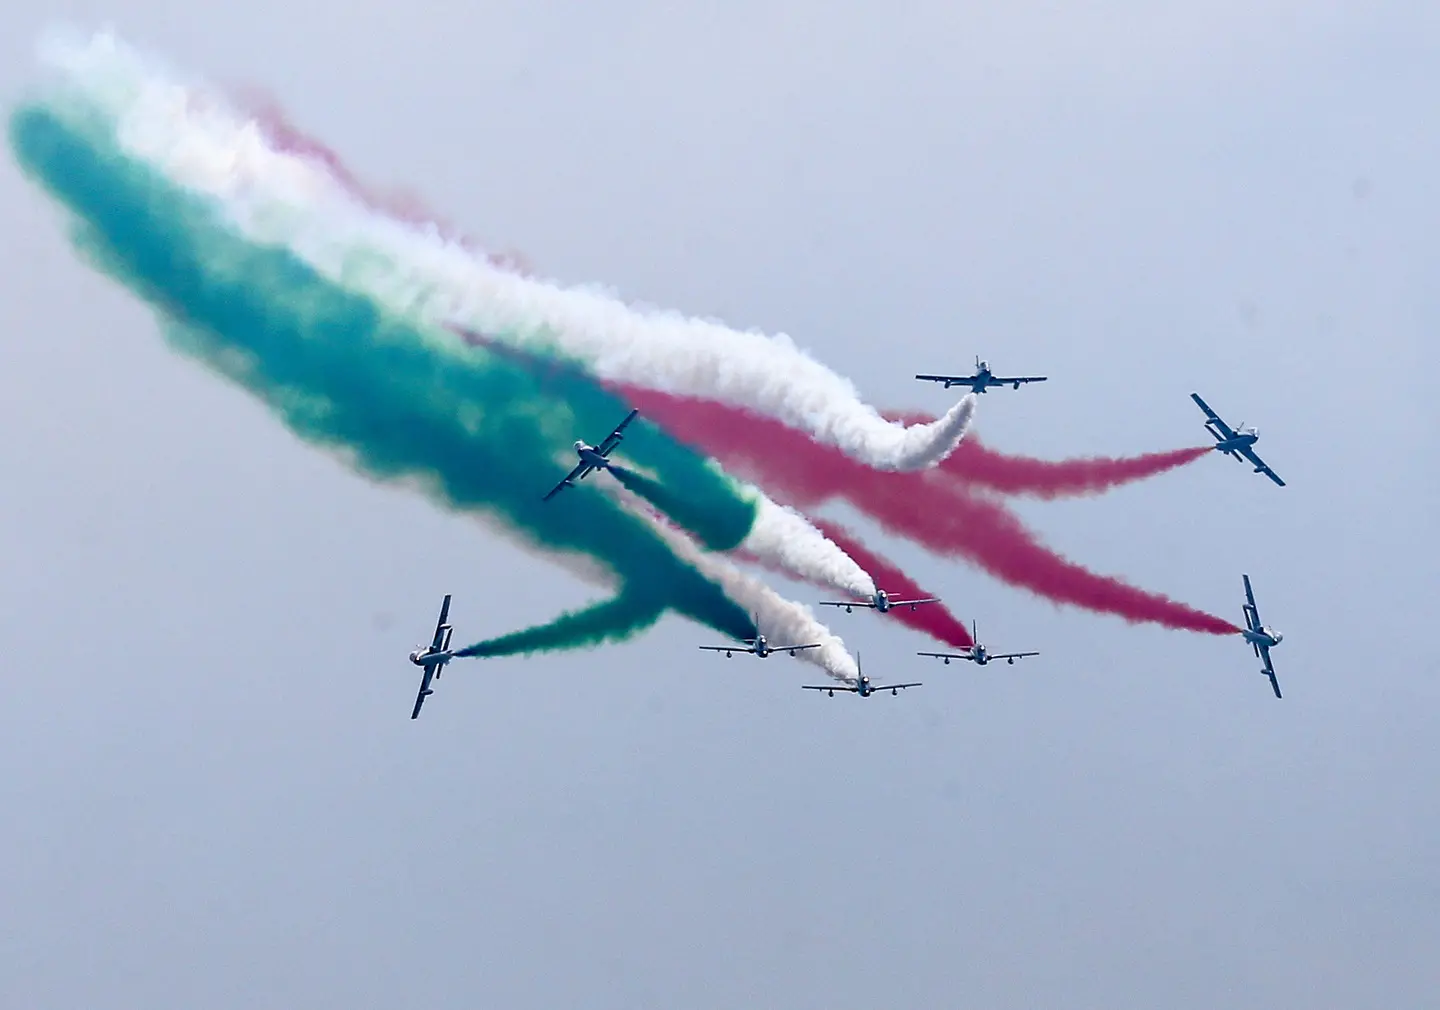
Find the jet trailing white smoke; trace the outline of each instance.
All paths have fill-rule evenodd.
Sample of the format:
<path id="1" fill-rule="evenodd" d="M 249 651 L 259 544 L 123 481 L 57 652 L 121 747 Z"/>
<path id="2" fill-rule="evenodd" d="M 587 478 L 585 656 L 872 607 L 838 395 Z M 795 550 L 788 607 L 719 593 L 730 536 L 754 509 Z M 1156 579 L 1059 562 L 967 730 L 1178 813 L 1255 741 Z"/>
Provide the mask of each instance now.
<path id="1" fill-rule="evenodd" d="M 757 516 L 750 533 L 739 549 L 814 584 L 823 585 L 861 598 L 874 597 L 876 590 L 874 580 L 851 557 L 800 514 L 791 508 L 778 505 L 757 491 Z"/>
<path id="2" fill-rule="evenodd" d="M 235 225 L 253 241 L 284 244 L 330 280 L 362 289 L 397 310 L 408 310 L 428 322 L 462 326 L 500 342 L 556 352 L 586 365 L 600 379 L 726 402 L 775 418 L 884 471 L 924 469 L 941 461 L 962 438 L 974 403 L 963 400 L 935 422 L 907 427 L 888 421 L 861 400 L 854 385 L 798 348 L 787 335 L 735 330 L 717 322 L 628 305 L 609 291 L 593 286 L 569 287 L 511 272 L 439 235 L 438 229 L 418 227 L 368 208 L 321 161 L 276 148 L 258 124 L 227 107 L 219 97 L 173 81 L 115 39 L 102 34 L 84 42 L 52 42 L 42 55 L 92 100 L 104 105 L 119 119 L 121 144 L 133 155 L 157 165 L 182 184 L 220 199 Z"/>
<path id="3" fill-rule="evenodd" d="M 842 640 L 817 620 L 807 606 L 785 599 L 768 586 L 744 572 L 723 556 L 704 550 L 687 534 L 670 523 L 644 500 L 606 473 L 599 486 L 631 512 L 648 520 L 674 553 L 721 587 L 731 600 L 755 616 L 759 631 L 775 646 L 820 643 L 821 648 L 799 652 L 796 656 L 816 664 L 835 680 L 851 684 L 858 681 L 859 667 L 845 648 Z"/>

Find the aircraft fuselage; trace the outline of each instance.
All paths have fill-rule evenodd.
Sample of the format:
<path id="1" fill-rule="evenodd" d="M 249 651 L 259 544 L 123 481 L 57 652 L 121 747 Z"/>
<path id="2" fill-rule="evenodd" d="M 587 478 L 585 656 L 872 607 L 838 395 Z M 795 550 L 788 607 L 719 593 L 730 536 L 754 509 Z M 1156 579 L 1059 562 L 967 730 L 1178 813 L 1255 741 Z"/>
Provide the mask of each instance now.
<path id="1" fill-rule="evenodd" d="M 1267 626 L 1257 629 L 1245 629 L 1242 633 L 1246 640 L 1255 646 L 1268 649 L 1278 645 L 1283 639 L 1283 634 L 1276 632 Z"/>
<path id="2" fill-rule="evenodd" d="M 610 461 L 598 453 L 593 446 L 582 444 L 576 447 L 577 456 L 581 462 L 596 469 L 604 469 L 610 467 Z"/>
<path id="3" fill-rule="evenodd" d="M 1251 435 L 1241 435 L 1219 441 L 1214 447 L 1217 451 L 1229 454 L 1237 452 L 1244 448 L 1252 446 L 1258 441 L 1258 436 Z"/>
<path id="4" fill-rule="evenodd" d="M 421 667 L 451 660 L 454 656 L 454 652 L 448 651 L 435 652 L 418 649 L 409 654 L 409 660 L 415 665 Z"/>

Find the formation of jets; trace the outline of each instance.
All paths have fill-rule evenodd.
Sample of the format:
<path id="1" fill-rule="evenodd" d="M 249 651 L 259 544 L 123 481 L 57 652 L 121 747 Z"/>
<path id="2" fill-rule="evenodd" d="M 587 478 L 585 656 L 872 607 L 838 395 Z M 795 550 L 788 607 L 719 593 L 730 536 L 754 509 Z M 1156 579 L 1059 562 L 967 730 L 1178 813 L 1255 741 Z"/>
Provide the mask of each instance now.
<path id="1" fill-rule="evenodd" d="M 1260 435 L 1255 427 L 1231 428 L 1196 392 L 1190 395 L 1206 416 L 1205 428 L 1217 441 L 1213 448 L 1225 455 L 1248 460 L 1256 473 L 1263 473 L 1279 486 L 1286 484 L 1258 455 L 1253 448 Z M 418 648 L 409 655 L 410 661 L 424 671 L 411 718 L 416 719 L 446 664 L 456 655 L 449 647 L 453 628 L 447 621 L 452 596 L 445 595 L 430 646 Z M 578 462 L 564 478 L 542 497 L 545 502 L 591 473 L 611 467 L 610 455 L 624 439 L 623 431 L 640 412 L 635 408 L 596 446 L 577 439 L 573 446 Z M 1282 697 L 1269 651 L 1281 642 L 1284 636 L 1261 622 L 1248 574 L 1243 576 L 1246 599 L 1243 610 L 1246 625 L 1242 634 L 1263 664 L 1261 673 L 1268 677 L 1276 698 Z M 1046 381 L 1046 376 L 995 376 L 986 361 L 976 357 L 976 374 L 964 376 L 946 375 L 916 375 L 916 379 L 943 383 L 945 388 L 961 384 L 980 394 L 992 387 Z M 701 645 L 701 651 L 723 652 L 728 659 L 738 652 L 763 659 L 781 651 L 795 656 L 802 651 L 821 648 L 821 642 L 773 645 L 757 626 L 755 637 L 741 640 L 741 644 L 723 646 Z M 941 659 L 947 665 L 953 660 L 972 662 L 981 667 L 1002 659 L 1012 666 L 1016 660 L 1038 655 L 1036 651 L 992 653 L 978 640 L 978 627 L 972 624 L 974 645 L 960 652 L 918 652 L 919 656 Z M 857 677 L 853 682 L 828 685 L 802 685 L 802 689 L 824 692 L 832 698 L 837 691 L 868 697 L 888 690 L 892 695 L 922 683 L 874 683 L 863 673 L 857 651 Z M 850 614 L 856 607 L 868 608 L 882 614 L 907 606 L 913 611 L 921 605 L 941 602 L 938 597 L 893 600 L 885 590 L 877 590 L 873 598 L 843 601 L 820 600 L 822 606 L 842 607 Z"/>

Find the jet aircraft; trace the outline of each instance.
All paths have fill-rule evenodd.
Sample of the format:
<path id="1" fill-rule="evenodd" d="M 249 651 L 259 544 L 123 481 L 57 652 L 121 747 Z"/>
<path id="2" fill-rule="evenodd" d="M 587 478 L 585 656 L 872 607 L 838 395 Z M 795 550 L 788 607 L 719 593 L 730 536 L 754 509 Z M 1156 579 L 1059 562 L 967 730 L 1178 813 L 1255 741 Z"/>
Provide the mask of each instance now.
<path id="1" fill-rule="evenodd" d="M 908 600 L 892 600 L 884 590 L 877 590 L 875 596 L 869 600 L 861 601 L 821 601 L 820 605 L 844 607 L 847 613 L 852 613 L 854 607 L 872 608 L 881 613 L 887 612 L 894 607 L 908 605 L 913 612 L 918 605 L 930 603 L 940 602 L 940 598 L 928 598 Z"/>
<path id="2" fill-rule="evenodd" d="M 1247 574 L 1242 576 L 1244 583 L 1247 601 L 1243 608 L 1247 628 L 1241 634 L 1251 644 L 1257 658 L 1261 659 L 1264 665 L 1261 672 L 1269 678 L 1276 698 L 1282 697 L 1275 671 L 1270 656 L 1270 649 L 1279 644 L 1284 636 L 1261 622 L 1249 578 Z"/>
<path id="3" fill-rule="evenodd" d="M 1006 377 L 995 376 L 991 370 L 988 363 L 976 356 L 976 374 L 968 376 L 938 375 L 916 375 L 915 379 L 943 383 L 946 390 L 953 385 L 968 385 L 974 393 L 985 393 L 989 387 L 1009 385 L 1018 390 L 1022 383 L 1047 381 L 1047 377 L 1032 376 Z"/>
<path id="4" fill-rule="evenodd" d="M 1012 666 L 1016 659 L 1039 655 L 1039 652 L 1021 652 L 1006 654 L 991 654 L 978 639 L 978 626 L 972 621 L 972 635 L 975 644 L 969 649 L 959 653 L 947 653 L 919 652 L 918 655 L 943 659 L 947 666 L 953 658 L 973 662 L 980 666 L 986 665 L 992 661 L 1003 659 Z"/>
<path id="5" fill-rule="evenodd" d="M 1191 397 L 1207 416 L 1205 427 L 1216 440 L 1215 450 L 1239 460 L 1242 455 L 1254 465 L 1254 472 L 1265 474 L 1279 486 L 1285 486 L 1285 482 L 1260 458 L 1252 447 L 1258 440 L 1258 429 L 1253 426 L 1247 427 L 1242 422 L 1238 429 L 1233 429 L 1220 418 L 1198 394 L 1192 392 Z"/>
<path id="6" fill-rule="evenodd" d="M 757 632 L 757 636 L 752 639 L 744 639 L 744 646 L 714 646 L 702 645 L 697 648 L 708 651 L 724 652 L 727 659 L 732 657 L 733 653 L 751 654 L 763 659 L 777 652 L 787 652 L 793 657 L 799 651 L 820 648 L 822 643 L 797 645 L 777 646 L 770 645 L 765 635 Z"/>
<path id="7" fill-rule="evenodd" d="M 444 596 L 437 625 L 430 646 L 423 650 L 419 648 L 409 654 L 409 658 L 412 663 L 423 668 L 423 677 L 411 716 L 412 720 L 417 718 L 426 697 L 433 693 L 431 686 L 432 678 L 438 680 L 441 670 L 455 655 L 450 649 L 450 640 L 454 628 L 446 622 L 452 596 L 448 594 Z"/>
<path id="8" fill-rule="evenodd" d="M 573 447 L 580 461 L 565 478 L 545 495 L 543 500 L 547 501 L 565 487 L 572 486 L 574 481 L 586 477 L 590 472 L 607 468 L 611 465 L 608 457 L 623 439 L 622 432 L 639 412 L 638 408 L 632 410 L 619 425 L 596 446 L 589 445 L 582 440 L 577 440 Z"/>
<path id="9" fill-rule="evenodd" d="M 919 682 L 894 684 L 875 684 L 864 674 L 860 661 L 860 653 L 856 653 L 858 679 L 852 683 L 819 686 L 815 685 L 802 685 L 802 689 L 822 691 L 833 697 L 836 691 L 855 693 L 861 697 L 869 697 L 878 692 L 889 691 L 895 696 L 899 690 L 923 685 Z"/>

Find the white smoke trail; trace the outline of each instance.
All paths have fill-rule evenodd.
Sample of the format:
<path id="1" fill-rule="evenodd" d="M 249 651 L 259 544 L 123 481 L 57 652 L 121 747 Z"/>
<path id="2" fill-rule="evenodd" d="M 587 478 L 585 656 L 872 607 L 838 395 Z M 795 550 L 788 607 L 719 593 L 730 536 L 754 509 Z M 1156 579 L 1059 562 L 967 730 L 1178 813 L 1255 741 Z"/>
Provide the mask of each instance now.
<path id="1" fill-rule="evenodd" d="M 762 494 L 758 494 L 757 515 L 750 533 L 739 548 L 798 576 L 807 581 L 839 590 L 860 598 L 873 597 L 876 591 L 874 580 L 851 557 L 795 510 L 775 503 Z"/>
<path id="2" fill-rule="evenodd" d="M 968 417 L 961 401 L 935 422 L 907 427 L 888 421 L 861 400 L 854 385 L 799 349 L 787 335 L 734 330 L 718 322 L 627 305 L 612 293 L 595 286 L 567 287 L 510 272 L 429 230 L 371 212 L 319 161 L 271 147 L 260 125 L 227 108 L 221 98 L 175 82 L 112 36 L 101 34 L 82 42 L 55 40 L 41 52 L 82 94 L 117 118 L 121 143 L 131 155 L 154 164 L 181 184 L 221 199 L 234 221 L 252 240 L 284 244 L 330 279 L 364 289 L 388 305 L 435 323 L 453 323 L 531 349 L 551 347 L 583 363 L 602 380 L 628 382 L 674 393 L 721 400 L 774 417 L 880 470 L 915 470 L 935 465 L 959 443 Z"/>
<path id="3" fill-rule="evenodd" d="M 331 191 L 328 174 L 313 172 L 313 165 L 273 153 L 253 128 L 229 137 L 236 124 L 221 109 L 195 106 L 196 93 L 179 85 L 169 85 L 115 43 L 100 36 L 79 50 L 63 47 L 61 60 L 87 69 L 71 71 L 81 78 L 105 82 L 99 97 L 114 99 L 124 110 L 121 129 L 129 144 L 182 182 L 224 198 L 232 209 L 238 206 L 253 218 L 263 207 L 244 198 L 243 184 L 252 177 L 268 180 L 273 190 L 285 192 L 286 203 L 303 208 L 334 198 L 347 205 L 349 198 Z M 742 548 L 804 580 L 862 596 L 874 595 L 874 581 L 845 553 L 798 514 L 775 504 L 756 487 L 745 488 L 757 501 L 757 520 Z M 413 297 L 394 286 L 395 273 L 362 271 L 368 275 L 367 292 L 402 311 L 413 306 Z M 350 208 L 334 220 L 346 227 L 373 219 Z M 320 224 L 268 237 L 289 239 L 320 234 Z M 329 232 L 332 243 L 345 232 L 338 226 Z M 164 110 L 182 110 L 181 122 Z M 267 227 L 252 221 L 251 231 Z"/>
<path id="4" fill-rule="evenodd" d="M 648 520 L 673 553 L 719 585 L 733 602 L 755 615 L 759 632 L 776 645 L 820 643 L 821 649 L 801 651 L 796 656 L 816 664 L 835 680 L 851 684 L 858 682 L 859 667 L 840 638 L 818 621 L 807 606 L 785 599 L 768 586 L 742 571 L 722 555 L 705 551 L 686 533 L 674 526 L 643 499 L 627 489 L 606 472 L 598 486 L 635 514 Z"/>

